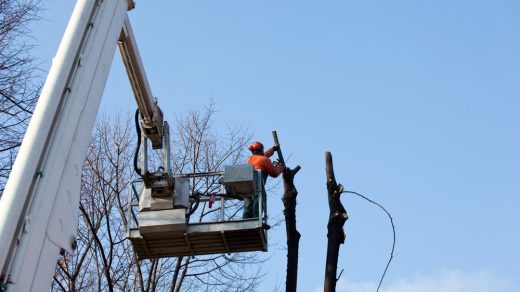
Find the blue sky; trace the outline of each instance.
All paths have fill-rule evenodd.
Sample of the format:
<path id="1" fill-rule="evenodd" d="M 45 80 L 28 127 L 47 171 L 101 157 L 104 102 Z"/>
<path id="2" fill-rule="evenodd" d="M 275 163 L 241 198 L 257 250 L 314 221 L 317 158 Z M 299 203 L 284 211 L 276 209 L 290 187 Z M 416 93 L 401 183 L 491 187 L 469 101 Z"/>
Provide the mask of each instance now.
<path id="1" fill-rule="evenodd" d="M 229 1 L 157 1 L 137 1 L 137 8 L 129 13 L 152 90 L 169 120 L 174 120 L 175 115 L 204 106 L 212 99 L 216 104 L 215 126 L 224 131 L 227 125 L 242 125 L 254 132 L 256 139 L 270 143 L 272 130 L 277 129 L 289 166 L 302 165 L 296 180 L 298 191 L 297 224 L 301 235 L 298 291 L 320 291 L 323 281 L 326 247 L 326 227 L 328 212 L 325 182 L 325 151 L 332 151 L 337 180 L 351 190 L 361 193 L 382 204 L 393 215 L 397 233 L 395 257 L 384 281 L 382 292 L 426 291 L 520 291 L 520 235 L 518 231 L 520 195 L 520 16 L 520 1 L 309 1 Z M 337 291 L 374 291 L 386 263 L 392 241 L 391 227 L 384 212 L 356 197 L 344 194 L 342 201 L 351 217 L 345 226 L 348 241 L 340 249 L 339 269 L 345 269 Z M 36 51 L 44 69 L 49 67 L 73 7 L 73 1 L 47 1 L 43 21 L 33 30 L 40 43 Z M 133 111 L 135 105 L 117 52 L 102 107 Z M 264 265 L 268 274 L 261 291 L 270 291 L 285 281 L 284 229 L 271 231 L 270 260 Z M 270 194 L 269 207 L 272 217 L 279 216 L 283 207 L 278 194 Z"/>

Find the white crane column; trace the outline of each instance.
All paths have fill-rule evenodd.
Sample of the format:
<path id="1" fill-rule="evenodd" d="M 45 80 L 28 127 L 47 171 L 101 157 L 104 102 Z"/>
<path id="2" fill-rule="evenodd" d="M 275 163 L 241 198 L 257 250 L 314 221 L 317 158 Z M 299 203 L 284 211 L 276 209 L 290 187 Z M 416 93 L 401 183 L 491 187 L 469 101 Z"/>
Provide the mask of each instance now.
<path id="1" fill-rule="evenodd" d="M 72 250 L 74 237 L 77 231 L 79 197 L 82 167 L 106 81 L 130 3 L 128 0 L 105 1 L 78 0 L 44 86 L 1 200 L 0 206 L 0 272 L 12 282 L 7 286 L 10 291 L 41 291 L 50 285 L 60 249 Z"/>

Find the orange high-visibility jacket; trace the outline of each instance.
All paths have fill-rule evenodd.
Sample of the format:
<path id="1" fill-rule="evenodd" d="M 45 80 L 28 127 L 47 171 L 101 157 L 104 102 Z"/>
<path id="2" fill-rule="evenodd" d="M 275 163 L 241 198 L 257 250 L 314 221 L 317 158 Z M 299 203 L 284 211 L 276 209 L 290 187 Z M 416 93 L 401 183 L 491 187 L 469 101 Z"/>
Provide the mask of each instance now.
<path id="1" fill-rule="evenodd" d="M 269 176 L 274 177 L 278 177 L 282 171 L 282 169 L 280 168 L 275 167 L 271 161 L 268 157 L 272 156 L 272 152 L 270 153 L 267 151 L 263 154 L 265 155 L 260 155 L 254 154 L 249 157 L 247 162 L 252 165 L 255 169 L 259 169 L 263 172 L 266 172 Z M 267 156 L 269 154 L 271 154 L 271 155 Z"/>

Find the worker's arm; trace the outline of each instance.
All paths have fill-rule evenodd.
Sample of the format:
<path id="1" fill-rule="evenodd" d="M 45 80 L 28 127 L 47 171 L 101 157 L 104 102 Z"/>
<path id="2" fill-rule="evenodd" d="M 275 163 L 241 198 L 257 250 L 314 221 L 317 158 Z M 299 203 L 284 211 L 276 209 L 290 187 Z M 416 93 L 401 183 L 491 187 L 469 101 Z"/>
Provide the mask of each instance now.
<path id="1" fill-rule="evenodd" d="M 264 152 L 264 156 L 268 158 L 272 156 L 274 153 L 274 152 L 278 150 L 279 145 L 278 144 L 274 145 L 274 146 L 270 148 L 265 151 Z"/>

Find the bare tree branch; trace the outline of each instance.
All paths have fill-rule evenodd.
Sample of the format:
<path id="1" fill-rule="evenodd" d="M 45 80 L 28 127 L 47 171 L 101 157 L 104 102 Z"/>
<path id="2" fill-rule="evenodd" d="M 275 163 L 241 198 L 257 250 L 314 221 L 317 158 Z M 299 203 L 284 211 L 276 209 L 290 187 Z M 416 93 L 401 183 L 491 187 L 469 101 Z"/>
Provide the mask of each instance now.
<path id="1" fill-rule="evenodd" d="M 38 14 L 39 8 L 42 4 L 41 0 L 18 0 L 12 1 L 0 0 L 0 130 L 0 197 L 3 192 L 4 187 L 10 172 L 33 110 L 36 103 L 41 85 L 38 81 L 37 70 L 31 52 L 32 47 L 29 43 L 31 39 L 29 25 L 39 19 Z"/>

